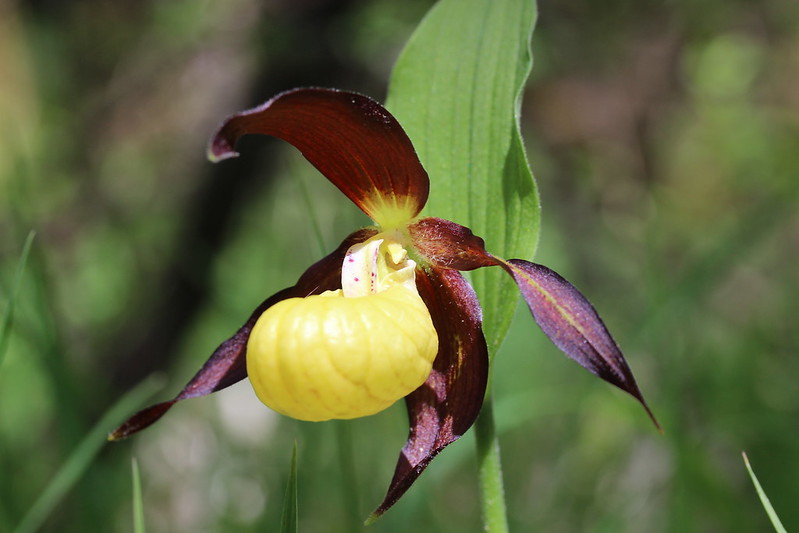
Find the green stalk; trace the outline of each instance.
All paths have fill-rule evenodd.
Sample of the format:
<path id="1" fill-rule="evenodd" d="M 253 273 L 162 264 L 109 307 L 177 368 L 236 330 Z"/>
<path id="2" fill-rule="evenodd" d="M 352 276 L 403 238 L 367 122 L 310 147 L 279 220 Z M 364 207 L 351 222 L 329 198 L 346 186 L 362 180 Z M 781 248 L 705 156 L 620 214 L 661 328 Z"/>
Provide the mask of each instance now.
<path id="1" fill-rule="evenodd" d="M 325 241 L 321 228 L 321 224 L 313 201 L 304 177 L 301 172 L 297 172 L 296 175 L 300 190 L 303 200 L 306 205 L 311 225 L 322 257 L 328 253 Z"/>
<path id="2" fill-rule="evenodd" d="M 494 421 L 492 393 L 489 386 L 480 415 L 475 424 L 475 428 L 479 474 L 479 484 L 481 508 L 485 531 L 489 533 L 505 533 L 509 532 L 508 525 L 500 453 L 500 448 Z"/>
<path id="3" fill-rule="evenodd" d="M 134 457 L 131 462 L 132 474 L 133 508 L 133 529 L 134 533 L 146 533 L 141 482 L 140 472 L 136 458 Z"/>
<path id="4" fill-rule="evenodd" d="M 346 531 L 357 531 L 363 527 L 363 519 L 360 514 L 357 474 L 353 452 L 354 448 L 352 441 L 351 429 L 352 421 L 346 420 L 335 420 L 333 424 L 336 434 L 337 452 L 342 484 L 342 504 L 345 510 Z"/>
<path id="5" fill-rule="evenodd" d="M 295 440 L 294 444 L 290 467 L 289 477 L 286 488 L 282 513 L 280 529 L 281 533 L 297 533 L 298 529 L 298 501 L 297 478 L 297 444 Z"/>

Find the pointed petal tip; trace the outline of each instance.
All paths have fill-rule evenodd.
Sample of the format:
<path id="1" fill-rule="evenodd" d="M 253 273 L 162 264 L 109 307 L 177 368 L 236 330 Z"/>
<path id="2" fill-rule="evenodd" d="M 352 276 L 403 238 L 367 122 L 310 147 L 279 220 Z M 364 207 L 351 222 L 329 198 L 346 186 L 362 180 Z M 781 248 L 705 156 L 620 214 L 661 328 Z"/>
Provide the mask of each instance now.
<path id="1" fill-rule="evenodd" d="M 633 397 L 638 401 L 655 427 L 659 434 L 664 435 L 665 431 L 650 408 L 631 373 L 630 374 L 630 381 L 624 388 L 620 384 L 614 383 L 614 385 Z"/>
<path id="2" fill-rule="evenodd" d="M 107 438 L 107 442 L 116 442 L 127 439 L 132 433 L 124 431 L 122 427 L 121 427 L 108 434 Z"/>
<path id="3" fill-rule="evenodd" d="M 218 134 L 215 134 L 206 151 L 206 156 L 209 161 L 213 163 L 218 163 L 227 159 L 239 157 L 240 154 L 234 150 L 230 144 L 224 139 L 218 138 Z"/>
<path id="4" fill-rule="evenodd" d="M 114 442 L 122 440 L 148 427 L 157 421 L 175 404 L 177 400 L 172 400 L 153 405 L 138 412 L 109 434 L 107 438 L 108 442 Z"/>
<path id="5" fill-rule="evenodd" d="M 645 401 L 641 398 L 638 399 L 641 403 L 650 419 L 653 423 L 656 429 L 660 435 L 665 435 L 665 431 Z"/>
<path id="6" fill-rule="evenodd" d="M 364 522 L 364 526 L 370 526 L 376 522 L 382 515 L 382 512 L 376 511 L 375 510 Z"/>
<path id="7" fill-rule="evenodd" d="M 619 383 L 611 382 L 612 384 L 631 396 L 636 399 L 643 408 L 659 434 L 664 435 L 665 431 L 650 408 L 638 386 L 630 370 L 629 381 Z"/>
<path id="8" fill-rule="evenodd" d="M 124 424 L 111 432 L 107 436 L 107 442 L 118 442 L 127 438 L 134 433 L 138 430 L 130 431 L 126 428 L 129 426 L 129 421 Z"/>

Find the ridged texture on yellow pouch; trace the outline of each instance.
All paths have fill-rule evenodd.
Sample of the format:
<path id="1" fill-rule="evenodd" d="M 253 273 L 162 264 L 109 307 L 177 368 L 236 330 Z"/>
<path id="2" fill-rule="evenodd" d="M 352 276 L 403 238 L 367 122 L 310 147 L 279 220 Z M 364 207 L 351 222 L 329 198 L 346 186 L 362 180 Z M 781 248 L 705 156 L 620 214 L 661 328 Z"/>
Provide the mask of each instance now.
<path id="1" fill-rule="evenodd" d="M 300 420 L 316 421 L 354 418 L 377 413 L 419 387 L 429 375 L 438 347 L 437 335 L 426 307 L 416 291 L 400 284 L 381 292 L 358 297 L 344 297 L 341 290 L 303 298 L 294 298 L 283 301 L 268 309 L 259 319 L 251 333 L 247 349 L 247 369 L 253 388 L 261 401 L 274 410 Z"/>

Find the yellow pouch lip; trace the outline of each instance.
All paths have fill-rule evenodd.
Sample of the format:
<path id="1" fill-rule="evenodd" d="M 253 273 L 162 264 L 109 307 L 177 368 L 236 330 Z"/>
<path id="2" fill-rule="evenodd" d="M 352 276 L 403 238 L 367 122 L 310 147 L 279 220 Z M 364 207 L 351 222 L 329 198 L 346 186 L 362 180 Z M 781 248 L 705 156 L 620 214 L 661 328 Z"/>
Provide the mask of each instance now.
<path id="1" fill-rule="evenodd" d="M 247 368 L 253 388 L 261 401 L 276 411 L 300 420 L 319 421 L 335 418 L 346 419 L 371 415 L 383 410 L 424 383 L 430 372 L 438 350 L 438 338 L 428 309 L 418 294 L 415 284 L 415 264 L 393 234 L 383 233 L 349 248 L 342 265 L 342 289 L 302 298 L 293 298 L 280 302 L 263 313 L 252 330 L 247 349 Z"/>
<path id="2" fill-rule="evenodd" d="M 427 309 L 419 296 L 399 285 L 377 294 L 349 299 L 337 291 L 309 297 L 284 300 L 265 312 L 254 327 L 248 343 L 247 364 L 249 377 L 256 393 L 263 403 L 281 413 L 301 420 L 320 421 L 334 418 L 345 419 L 371 415 L 383 410 L 424 383 L 429 374 L 438 349 L 438 339 Z"/>

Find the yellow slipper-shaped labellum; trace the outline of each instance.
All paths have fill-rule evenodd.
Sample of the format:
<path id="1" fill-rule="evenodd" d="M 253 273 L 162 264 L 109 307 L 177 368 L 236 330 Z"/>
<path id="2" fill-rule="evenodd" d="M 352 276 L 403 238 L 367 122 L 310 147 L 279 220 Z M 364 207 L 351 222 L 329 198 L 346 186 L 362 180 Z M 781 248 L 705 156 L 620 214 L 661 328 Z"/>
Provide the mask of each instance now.
<path id="1" fill-rule="evenodd" d="M 355 418 L 379 412 L 419 387 L 428 378 L 438 347 L 438 340 L 428 310 L 416 290 L 413 277 L 415 265 L 398 243 L 383 236 L 352 247 L 348 252 L 342 269 L 343 289 L 303 298 L 287 299 L 269 308 L 258 320 L 251 333 L 247 348 L 247 369 L 253 388 L 261 401 L 274 410 L 297 419 L 312 421 Z"/>

